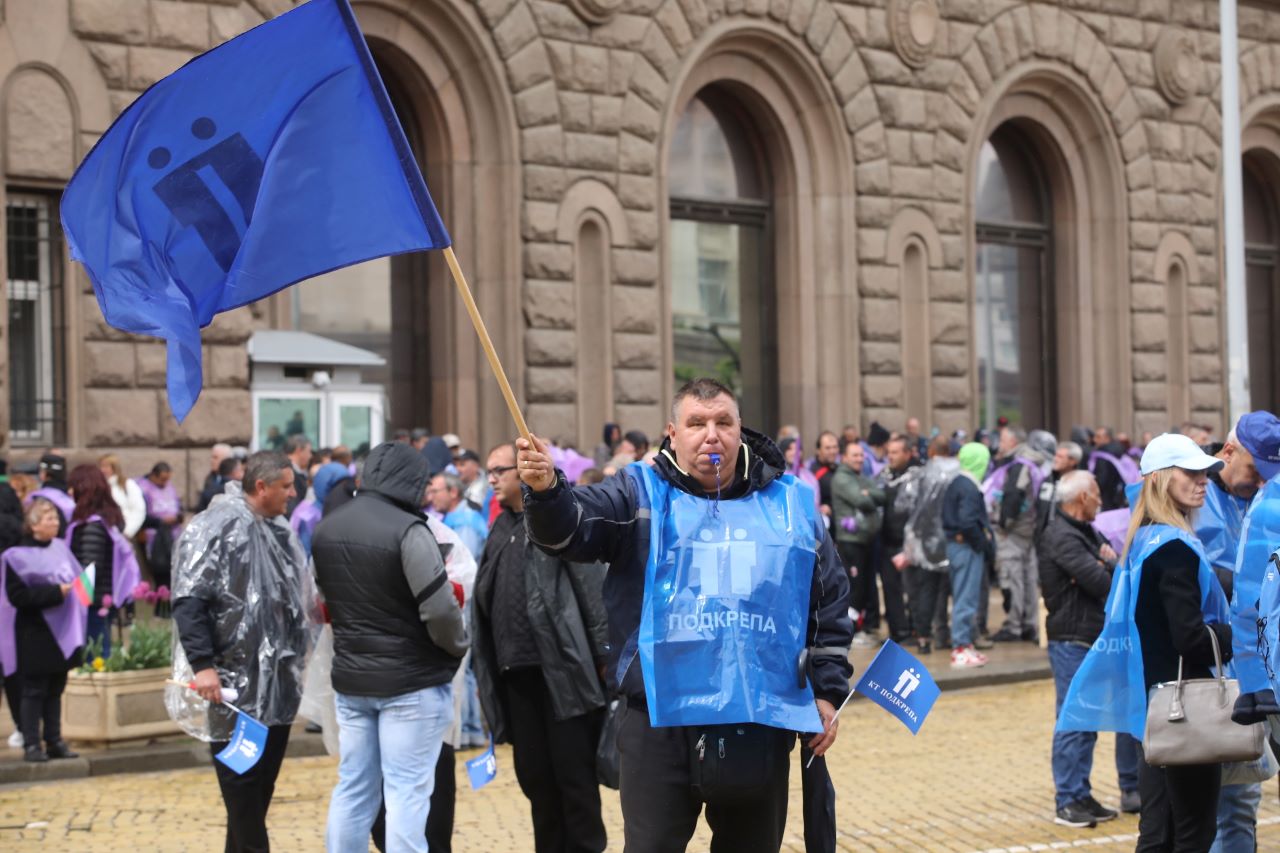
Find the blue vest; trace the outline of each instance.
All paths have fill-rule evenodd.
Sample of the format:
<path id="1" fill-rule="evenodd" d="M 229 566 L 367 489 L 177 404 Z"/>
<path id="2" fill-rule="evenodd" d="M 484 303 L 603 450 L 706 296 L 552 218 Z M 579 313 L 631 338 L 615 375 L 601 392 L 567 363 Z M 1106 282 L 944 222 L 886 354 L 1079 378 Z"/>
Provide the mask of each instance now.
<path id="1" fill-rule="evenodd" d="M 748 722 L 797 731 L 821 731 L 812 690 L 800 668 L 819 536 L 812 496 L 787 474 L 757 492 L 737 500 L 713 500 L 683 493 L 643 463 L 632 463 L 625 470 L 635 483 L 640 512 L 650 512 L 650 544 L 640 625 L 637 641 L 652 727 Z"/>
<path id="2" fill-rule="evenodd" d="M 1280 542 L 1280 478 L 1274 478 L 1264 485 L 1250 506 L 1245 516 L 1235 566 L 1232 607 L 1233 661 L 1242 693 L 1249 693 L 1272 688 L 1272 678 L 1266 661 L 1259 651 L 1259 617 L 1275 620 L 1271 615 L 1274 604 L 1267 606 L 1268 595 L 1264 588 L 1264 577 L 1276 569 L 1269 558 Z M 1271 591 L 1268 598 L 1274 602 L 1275 592 Z M 1263 598 L 1263 606 L 1259 606 L 1259 598 Z"/>
<path id="3" fill-rule="evenodd" d="M 1151 524 L 1138 528 L 1125 560 L 1115 572 L 1106 604 L 1106 620 L 1103 629 L 1073 678 L 1057 721 L 1057 731 L 1103 731 L 1126 732 L 1140 740 L 1144 735 L 1147 701 L 1141 646 L 1135 615 L 1143 564 L 1153 552 L 1173 539 L 1180 539 L 1193 549 L 1200 558 L 1198 578 L 1201 591 L 1201 607 L 1205 623 L 1226 623 L 1230 614 L 1224 593 L 1206 558 L 1199 540 L 1185 531 L 1168 525 Z"/>
<path id="4" fill-rule="evenodd" d="M 1206 487 L 1206 499 L 1196 518 L 1196 534 L 1201 542 L 1210 565 L 1234 571 L 1241 539 L 1244 517 L 1249 504 L 1221 488 L 1211 481 Z"/>

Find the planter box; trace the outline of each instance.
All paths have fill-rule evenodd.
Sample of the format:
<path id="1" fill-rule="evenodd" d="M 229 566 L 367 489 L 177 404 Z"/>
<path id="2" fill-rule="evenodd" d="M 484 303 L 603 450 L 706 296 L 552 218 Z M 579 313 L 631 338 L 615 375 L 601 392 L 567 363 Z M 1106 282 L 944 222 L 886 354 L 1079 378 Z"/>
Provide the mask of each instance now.
<path id="1" fill-rule="evenodd" d="M 147 738 L 180 733 L 179 727 L 168 717 L 164 703 L 165 682 L 171 671 L 165 668 L 112 673 L 69 674 L 62 705 L 63 737 L 68 740 L 106 742 Z"/>

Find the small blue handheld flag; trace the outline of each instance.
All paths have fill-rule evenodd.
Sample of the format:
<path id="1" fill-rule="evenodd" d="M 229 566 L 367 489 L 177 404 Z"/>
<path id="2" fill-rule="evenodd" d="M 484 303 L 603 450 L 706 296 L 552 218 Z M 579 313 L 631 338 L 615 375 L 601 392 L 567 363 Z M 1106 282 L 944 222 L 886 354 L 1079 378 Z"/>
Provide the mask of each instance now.
<path id="1" fill-rule="evenodd" d="M 264 750 L 268 734 L 268 727 L 237 708 L 236 725 L 228 745 L 216 755 L 217 759 L 236 773 L 243 774 L 257 764 Z"/>
<path id="2" fill-rule="evenodd" d="M 496 757 L 494 751 L 494 743 L 491 736 L 488 749 L 480 755 L 465 762 L 467 771 L 472 789 L 477 790 L 485 786 L 495 778 L 497 770 Z"/>
<path id="3" fill-rule="evenodd" d="M 303 279 L 373 258 L 447 246 L 451 241 L 434 205 L 347 0 L 312 0 L 198 57 L 147 90 L 121 114 L 84 159 L 62 195 L 61 216 L 72 258 L 84 263 L 107 323 L 125 332 L 155 336 L 167 340 L 169 404 L 179 422 L 189 413 L 202 388 L 201 330 L 217 315 L 270 295 Z"/>
<path id="4" fill-rule="evenodd" d="M 891 640 L 887 640 L 856 685 L 856 690 L 875 702 L 900 720 L 913 734 L 917 733 L 940 694 L 940 689 L 928 671 L 915 657 Z"/>

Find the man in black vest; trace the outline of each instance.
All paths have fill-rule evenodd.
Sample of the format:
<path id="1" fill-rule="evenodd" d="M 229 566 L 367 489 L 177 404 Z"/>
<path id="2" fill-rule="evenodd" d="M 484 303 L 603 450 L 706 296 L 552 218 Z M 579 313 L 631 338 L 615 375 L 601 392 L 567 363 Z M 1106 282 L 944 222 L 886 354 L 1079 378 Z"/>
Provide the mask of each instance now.
<path id="1" fill-rule="evenodd" d="M 408 444 L 388 443 L 375 448 L 367 459 L 358 496 L 323 519 L 316 529 L 312 551 L 318 580 L 328 607 L 334 635 L 333 681 L 340 732 L 339 780 L 332 796 L 328 822 L 327 850 L 364 850 L 385 791 L 387 844 L 390 849 L 427 852 L 425 827 L 442 739 L 453 715 L 451 680 L 469 644 L 462 616 L 439 548 L 419 511 L 429 478 L 426 460 Z"/>
<path id="2" fill-rule="evenodd" d="M 488 479 L 503 510 L 490 531 L 477 572 L 473 616 L 475 646 L 472 659 L 479 688 L 481 706 L 495 741 L 512 743 L 517 780 L 531 805 L 536 853 L 601 853 L 607 844 L 594 758 L 603 720 L 605 693 L 600 674 L 609 649 L 602 591 L 605 568 L 568 562 L 539 550 L 529 541 L 523 521 L 524 507 L 513 446 L 504 443 L 491 451 L 487 460 Z"/>

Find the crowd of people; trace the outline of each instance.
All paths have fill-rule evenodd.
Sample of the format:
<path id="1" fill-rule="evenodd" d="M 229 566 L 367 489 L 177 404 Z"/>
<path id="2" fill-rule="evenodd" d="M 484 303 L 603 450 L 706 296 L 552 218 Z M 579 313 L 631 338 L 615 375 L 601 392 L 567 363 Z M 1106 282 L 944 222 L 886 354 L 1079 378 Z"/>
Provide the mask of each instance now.
<path id="1" fill-rule="evenodd" d="M 346 447 L 318 449 L 300 433 L 258 453 L 216 444 L 196 507 L 186 513 L 165 462 L 131 479 L 113 454 L 71 470 L 55 451 L 0 485 L 0 661 L 17 744 L 33 763 L 75 755 L 60 736 L 59 695 L 87 649 L 107 657 L 129 619 L 139 579 L 172 589 L 176 679 L 166 701 L 174 718 L 218 753 L 229 744 L 235 717 L 221 701 L 229 694 L 270 731 L 258 763 L 242 774 L 214 762 L 227 813 L 227 850 L 267 850 L 266 814 L 292 726 L 302 708 L 341 756 L 327 827 L 328 849 L 450 850 L 456 750 L 510 742 L 518 784 L 530 803 L 536 851 L 602 851 L 607 844 L 600 803 L 601 755 L 616 750 L 627 851 L 684 850 L 704 805 L 715 850 L 778 850 L 785 822 L 790 760 L 799 731 L 806 850 L 835 850 L 835 794 L 823 757 L 837 735 L 836 711 L 850 691 L 849 651 L 893 640 L 930 662 L 937 648 L 956 670 L 983 667 L 996 644 L 1046 644 L 1057 693 L 1052 758 L 1057 823 L 1086 828 L 1118 815 L 1091 795 L 1090 776 L 1097 731 L 1113 731 L 1121 810 L 1141 813 L 1139 849 L 1253 850 L 1259 782 L 1222 783 L 1219 765 L 1148 766 L 1140 745 L 1147 690 L 1163 681 L 1209 676 L 1215 645 L 1239 673 L 1241 725 L 1279 712 L 1256 637 L 1266 560 L 1280 542 L 1280 496 L 1263 488 L 1280 468 L 1280 421 L 1268 413 L 1250 413 L 1220 442 L 1196 425 L 1136 442 L 1106 427 L 1074 429 L 1064 438 L 1002 422 L 995 429 L 924 435 L 919 421 L 819 432 L 808 456 L 798 428 L 784 426 L 773 440 L 740 423 L 734 392 L 714 380 L 695 380 L 678 390 L 662 440 L 609 423 L 591 454 L 525 437 L 478 454 L 455 435 L 408 429 L 356 459 Z M 808 526 L 778 528 L 780 501 Z M 1109 649 L 1136 656 L 1122 666 L 1104 658 Z M 95 567 L 86 603 L 81 590 L 85 566 Z M 1124 642 L 1108 635 L 1130 625 Z"/>

